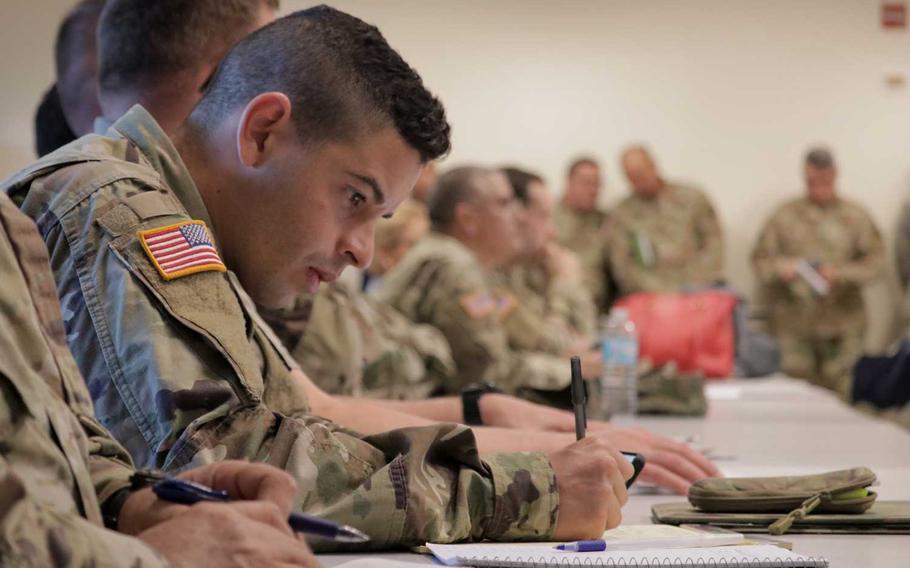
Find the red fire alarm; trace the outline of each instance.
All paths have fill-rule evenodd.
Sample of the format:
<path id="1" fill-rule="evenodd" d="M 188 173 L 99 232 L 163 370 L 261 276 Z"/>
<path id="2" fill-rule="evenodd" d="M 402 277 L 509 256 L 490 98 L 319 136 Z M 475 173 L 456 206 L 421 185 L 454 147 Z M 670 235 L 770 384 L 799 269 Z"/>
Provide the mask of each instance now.
<path id="1" fill-rule="evenodd" d="M 907 16 L 906 3 L 900 2 L 881 3 L 881 17 L 882 27 L 886 29 L 906 29 L 907 25 Z"/>

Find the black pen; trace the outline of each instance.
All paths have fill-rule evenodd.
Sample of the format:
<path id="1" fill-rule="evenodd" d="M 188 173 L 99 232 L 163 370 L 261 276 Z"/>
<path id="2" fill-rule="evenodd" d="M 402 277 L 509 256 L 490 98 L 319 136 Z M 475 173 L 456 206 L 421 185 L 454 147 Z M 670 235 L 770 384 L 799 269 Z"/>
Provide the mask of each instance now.
<path id="1" fill-rule="evenodd" d="M 230 500 L 226 491 L 217 491 L 198 483 L 174 478 L 167 478 L 154 484 L 153 491 L 160 499 L 171 502 L 189 505 L 202 501 L 224 502 Z M 349 526 L 295 512 L 290 514 L 288 521 L 290 526 L 294 531 L 317 536 L 337 542 L 354 543 L 361 543 L 369 541 L 370 537 L 357 529 Z"/>
<path id="2" fill-rule="evenodd" d="M 585 437 L 587 421 L 586 418 L 586 391 L 584 381 L 581 370 L 581 364 L 579 356 L 574 356 L 570 358 L 571 374 L 571 398 L 574 412 L 575 420 L 576 439 L 580 440 Z"/>

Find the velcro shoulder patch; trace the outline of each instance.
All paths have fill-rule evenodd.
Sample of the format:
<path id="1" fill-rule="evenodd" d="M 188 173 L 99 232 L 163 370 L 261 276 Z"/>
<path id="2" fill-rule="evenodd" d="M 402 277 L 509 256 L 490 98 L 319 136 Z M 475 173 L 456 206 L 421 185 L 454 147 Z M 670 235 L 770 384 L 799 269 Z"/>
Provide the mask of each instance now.
<path id="1" fill-rule="evenodd" d="M 459 302 L 470 318 L 475 319 L 479 319 L 497 311 L 497 303 L 495 298 L 487 292 L 483 291 L 478 291 L 473 293 L 463 295 L 459 298 Z"/>
<path id="2" fill-rule="evenodd" d="M 146 253 L 164 280 L 170 280 L 205 271 L 227 271 L 203 221 L 192 220 L 153 229 L 139 231 L 138 236 Z"/>

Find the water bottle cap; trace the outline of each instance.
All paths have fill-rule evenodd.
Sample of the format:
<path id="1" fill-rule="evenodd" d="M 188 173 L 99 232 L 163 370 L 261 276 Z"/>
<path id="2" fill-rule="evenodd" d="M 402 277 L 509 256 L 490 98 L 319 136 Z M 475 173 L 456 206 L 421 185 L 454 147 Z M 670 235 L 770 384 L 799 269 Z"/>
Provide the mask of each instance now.
<path id="1" fill-rule="evenodd" d="M 611 311 L 611 316 L 625 320 L 629 320 L 629 314 L 628 309 L 621 307 L 614 307 Z"/>

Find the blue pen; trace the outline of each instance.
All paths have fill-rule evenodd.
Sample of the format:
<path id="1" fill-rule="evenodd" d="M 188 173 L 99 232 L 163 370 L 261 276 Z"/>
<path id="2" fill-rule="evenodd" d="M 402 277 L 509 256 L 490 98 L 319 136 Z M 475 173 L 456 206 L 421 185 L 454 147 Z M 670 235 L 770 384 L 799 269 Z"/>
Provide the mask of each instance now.
<path id="1" fill-rule="evenodd" d="M 217 491 L 198 483 L 174 478 L 167 478 L 154 484 L 152 490 L 160 499 L 171 502 L 189 505 L 203 501 L 224 502 L 230 500 L 226 491 Z M 336 542 L 353 543 L 361 543 L 369 541 L 370 537 L 353 527 L 332 522 L 300 513 L 291 513 L 288 520 L 290 527 L 295 531 L 322 537 Z"/>
<path id="2" fill-rule="evenodd" d="M 604 540 L 600 539 L 598 540 L 585 540 L 561 544 L 556 547 L 556 549 L 565 551 L 576 552 L 597 552 L 606 550 L 606 544 Z"/>

